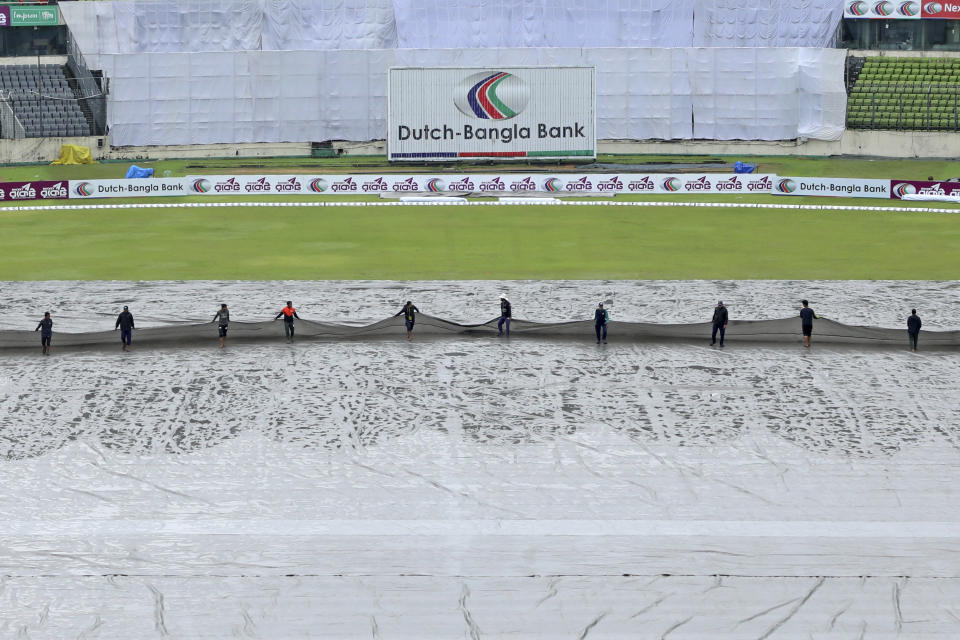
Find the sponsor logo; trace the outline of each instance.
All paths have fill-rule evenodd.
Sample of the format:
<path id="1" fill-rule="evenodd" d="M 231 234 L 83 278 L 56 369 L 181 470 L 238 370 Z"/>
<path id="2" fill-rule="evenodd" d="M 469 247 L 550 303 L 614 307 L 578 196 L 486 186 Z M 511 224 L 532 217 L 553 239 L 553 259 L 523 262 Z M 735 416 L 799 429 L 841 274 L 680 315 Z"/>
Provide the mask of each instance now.
<path id="1" fill-rule="evenodd" d="M 894 10 L 893 4 L 886 0 L 882 0 L 876 3 L 873 8 L 876 15 L 884 17 L 887 17 L 893 14 Z"/>
<path id="2" fill-rule="evenodd" d="M 361 189 L 365 192 L 385 192 L 389 190 L 389 186 L 383 177 L 379 177 L 374 180 L 362 183 Z"/>
<path id="3" fill-rule="evenodd" d="M 630 181 L 627 186 L 628 191 L 651 191 L 655 190 L 655 184 L 649 177 L 645 176 L 639 180 Z"/>
<path id="4" fill-rule="evenodd" d="M 56 184 L 43 188 L 40 193 L 40 197 L 45 199 L 52 198 L 64 198 L 68 197 L 68 191 L 61 181 Z"/>
<path id="5" fill-rule="evenodd" d="M 444 181 L 438 178 L 433 178 L 428 181 L 426 185 L 426 190 L 429 192 L 441 192 L 445 189 L 445 185 Z"/>
<path id="6" fill-rule="evenodd" d="M 560 181 L 556 178 L 550 178 L 545 181 L 544 186 L 545 191 L 550 192 L 557 192 L 561 190 Z"/>
<path id="7" fill-rule="evenodd" d="M 415 192 L 420 190 L 419 184 L 415 181 L 413 177 L 410 177 L 403 181 L 394 184 L 392 188 L 394 192 Z"/>
<path id="8" fill-rule="evenodd" d="M 249 193 L 258 192 L 268 192 L 272 190 L 271 184 L 264 176 L 255 181 L 244 184 L 244 190 Z"/>
<path id="9" fill-rule="evenodd" d="M 793 193 L 797 187 L 796 182 L 788 178 L 783 179 L 779 180 L 776 186 L 777 191 L 784 193 Z"/>
<path id="10" fill-rule="evenodd" d="M 219 193 L 222 192 L 239 192 L 241 189 L 241 185 L 237 179 L 232 177 L 225 181 L 219 182 L 214 185 L 214 191 Z M 195 181 L 194 186 L 194 190 L 197 190 Z"/>
<path id="11" fill-rule="evenodd" d="M 352 177 L 348 177 L 344 180 L 333 182 L 330 187 L 330 191 L 339 193 L 346 192 L 354 192 L 358 191 L 359 185 Z"/>
<path id="12" fill-rule="evenodd" d="M 735 176 L 734 176 L 726 180 L 722 180 L 717 183 L 717 191 L 743 191 L 743 183 Z"/>
<path id="13" fill-rule="evenodd" d="M 276 191 L 281 192 L 299 192 L 301 189 L 301 184 L 295 177 L 291 177 L 290 179 L 280 182 L 276 186 Z"/>
<path id="14" fill-rule="evenodd" d="M 923 5 L 924 12 L 928 14 L 940 14 L 943 10 L 943 4 L 936 2 L 929 2 Z"/>
<path id="15" fill-rule="evenodd" d="M 758 180 L 753 180 L 748 182 L 747 187 L 747 191 L 771 191 L 774 187 L 773 183 L 766 175 L 764 177 Z"/>
<path id="16" fill-rule="evenodd" d="M 7 15 L 4 13 L 0 13 L 0 26 L 8 26 Z"/>
<path id="17" fill-rule="evenodd" d="M 907 183 L 900 183 L 893 186 L 892 192 L 896 197 L 901 198 L 905 195 L 910 195 L 918 193 L 914 185 Z"/>
<path id="18" fill-rule="evenodd" d="M 9 193 L 9 197 L 16 200 L 25 199 L 36 199 L 36 189 L 31 186 L 31 183 L 27 183 L 17 188 L 11 189 Z"/>
<path id="19" fill-rule="evenodd" d="M 537 191 L 537 186 L 535 181 L 531 177 L 527 177 L 522 180 L 513 182 L 509 185 L 512 192 L 518 192 Z M 555 190 L 559 190 L 559 186 L 557 186 Z M 554 181 L 557 179 L 549 179 Z M 558 180 L 556 184 L 560 184 Z M 551 190 L 548 187 L 547 190 Z"/>
<path id="20" fill-rule="evenodd" d="M 5 199 L 6 195 L 6 193 L 4 189 L 2 188 L 0 188 L 0 200 Z"/>
<path id="21" fill-rule="evenodd" d="M 920 8 L 917 2 L 911 1 L 903 2 L 902 1 L 898 9 L 899 14 L 905 17 L 912 17 L 918 15 L 920 12 Z"/>
<path id="22" fill-rule="evenodd" d="M 499 177 L 495 177 L 493 180 L 481 182 L 479 186 L 479 190 L 483 192 L 490 191 L 501 191 L 501 192 L 506 190 L 506 185 Z"/>
<path id="23" fill-rule="evenodd" d="M 589 181 L 587 175 L 577 180 L 568 182 L 565 186 L 566 191 L 592 191 L 593 185 L 591 181 Z"/>
<path id="24" fill-rule="evenodd" d="M 862 16 L 866 15 L 868 8 L 867 3 L 861 0 L 857 0 L 848 4 L 848 13 L 855 16 Z"/>
<path id="25" fill-rule="evenodd" d="M 447 189 L 449 192 L 470 192 L 475 191 L 475 183 L 468 177 L 464 177 L 463 179 L 451 182 Z"/>
<path id="26" fill-rule="evenodd" d="M 623 182 L 619 180 L 619 176 L 615 176 L 609 180 L 604 181 L 600 181 L 596 184 L 599 191 L 623 191 Z"/>
<path id="27" fill-rule="evenodd" d="M 309 186 L 312 192 L 321 193 L 325 191 L 329 186 L 328 181 L 322 178 L 316 178 L 310 182 Z"/>
<path id="28" fill-rule="evenodd" d="M 712 191 L 712 185 L 707 178 L 707 176 L 702 176 L 696 180 L 690 180 L 685 183 L 684 188 L 687 191 Z"/>
<path id="29" fill-rule="evenodd" d="M 87 182 L 82 182 L 75 186 L 74 192 L 79 196 L 83 197 L 87 197 L 91 196 L 93 192 L 91 183 Z"/>
<path id="30" fill-rule="evenodd" d="M 201 178 L 193 181 L 192 186 L 192 191 L 199 193 L 206 193 L 210 191 L 211 187 L 211 182 L 205 179 Z"/>
<path id="31" fill-rule="evenodd" d="M 672 192 L 678 192 L 681 186 L 680 180 L 674 177 L 670 177 L 665 179 L 662 183 L 662 187 L 665 191 Z"/>
<path id="32" fill-rule="evenodd" d="M 938 183 L 933 185 L 926 187 L 921 188 L 918 192 L 918 194 L 925 195 L 946 195 L 946 191 L 940 186 L 942 185 Z"/>
<path id="33" fill-rule="evenodd" d="M 512 118 L 522 112 L 529 100 L 529 90 L 526 84 L 515 75 L 501 71 L 483 71 L 469 76 L 458 83 L 455 89 L 454 102 L 458 110 L 465 115 L 476 118 L 502 120 Z"/>

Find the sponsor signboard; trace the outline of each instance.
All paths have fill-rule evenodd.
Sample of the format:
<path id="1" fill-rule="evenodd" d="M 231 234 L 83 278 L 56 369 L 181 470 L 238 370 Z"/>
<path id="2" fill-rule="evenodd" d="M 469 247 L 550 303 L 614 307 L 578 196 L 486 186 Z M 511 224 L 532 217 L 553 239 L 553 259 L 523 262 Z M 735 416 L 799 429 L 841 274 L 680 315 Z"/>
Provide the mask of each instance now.
<path id="1" fill-rule="evenodd" d="M 288 193 L 297 194 L 358 195 L 368 194 L 441 193 L 450 195 L 470 193 L 488 193 L 492 195 L 543 192 L 561 194 L 587 193 L 592 194 L 645 193 L 668 194 L 711 193 L 718 194 L 741 193 L 769 193 L 774 187 L 776 175 L 762 174 L 509 174 L 421 174 L 289 176 L 191 176 L 187 178 L 189 193 L 214 195 L 233 194 L 243 195 Z"/>
<path id="2" fill-rule="evenodd" d="M 68 181 L 34 181 L 30 182 L 0 182 L 0 200 L 9 201 L 45 199 L 64 199 L 68 197 Z"/>
<path id="3" fill-rule="evenodd" d="M 189 178 L 152 178 L 150 179 L 110 179 L 85 181 L 81 180 L 69 180 L 69 198 L 98 198 L 142 196 L 176 196 L 191 195 Z"/>
<path id="4" fill-rule="evenodd" d="M 923 18 L 960 19 L 960 2 L 923 1 L 921 4 L 922 10 L 921 14 Z"/>
<path id="5" fill-rule="evenodd" d="M 591 67 L 493 67 L 487 68 L 390 68 L 388 75 L 388 159 L 393 160 L 449 161 L 481 158 L 596 157 L 595 130 L 596 98 L 595 69 Z"/>
<path id="6" fill-rule="evenodd" d="M 853 19 L 904 19 L 911 20 L 920 19 L 923 11 L 923 0 L 845 0 L 844 7 L 844 18 Z"/>
<path id="7" fill-rule="evenodd" d="M 924 181 L 902 180 L 889 180 L 890 190 L 890 197 L 894 199 L 902 199 L 903 196 L 908 195 L 960 196 L 960 182 L 946 182 Z"/>
<path id="8" fill-rule="evenodd" d="M 771 193 L 782 195 L 853 197 L 878 198 L 890 199 L 890 180 L 866 179 L 804 177 L 776 177 Z"/>
<path id="9" fill-rule="evenodd" d="M 28 6 L 6 5 L 8 19 L 7 26 L 55 26 L 59 24 L 59 8 L 55 5 L 44 5 L 40 6 L 36 5 Z"/>

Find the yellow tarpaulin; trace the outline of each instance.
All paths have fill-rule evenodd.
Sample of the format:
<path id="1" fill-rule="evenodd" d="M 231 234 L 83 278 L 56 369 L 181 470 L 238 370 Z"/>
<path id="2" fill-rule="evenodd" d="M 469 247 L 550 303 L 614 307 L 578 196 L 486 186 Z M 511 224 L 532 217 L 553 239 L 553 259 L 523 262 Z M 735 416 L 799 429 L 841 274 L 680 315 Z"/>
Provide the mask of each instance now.
<path id="1" fill-rule="evenodd" d="M 62 145 L 60 157 L 50 164 L 57 165 L 89 164 L 94 162 L 89 147 L 74 145 Z"/>

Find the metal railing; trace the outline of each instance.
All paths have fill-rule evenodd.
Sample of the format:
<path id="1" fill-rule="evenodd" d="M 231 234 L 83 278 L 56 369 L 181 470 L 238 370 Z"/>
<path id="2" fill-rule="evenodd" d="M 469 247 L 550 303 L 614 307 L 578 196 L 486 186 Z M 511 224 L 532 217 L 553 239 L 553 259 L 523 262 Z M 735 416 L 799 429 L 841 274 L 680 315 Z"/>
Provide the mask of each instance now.
<path id="1" fill-rule="evenodd" d="M 108 92 L 108 84 L 106 78 L 94 76 L 87 64 L 84 57 L 71 33 L 68 28 L 67 32 L 68 68 L 73 75 L 71 86 L 75 82 L 75 90 L 90 112 L 94 123 L 94 135 L 103 135 L 107 132 L 106 111 L 106 96 Z"/>
<path id="2" fill-rule="evenodd" d="M 0 91 L 0 138 L 7 139 L 22 139 L 26 137 L 25 129 L 13 110 L 9 102 L 6 92 Z"/>

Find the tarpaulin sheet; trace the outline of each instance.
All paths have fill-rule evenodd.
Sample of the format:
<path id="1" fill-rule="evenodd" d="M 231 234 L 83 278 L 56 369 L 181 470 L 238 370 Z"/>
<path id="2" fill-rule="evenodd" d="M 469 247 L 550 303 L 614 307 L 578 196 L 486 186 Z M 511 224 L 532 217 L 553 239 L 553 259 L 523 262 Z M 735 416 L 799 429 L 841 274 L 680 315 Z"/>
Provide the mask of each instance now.
<path id="1" fill-rule="evenodd" d="M 216 52 L 199 56 L 188 53 L 145 53 L 138 56 L 102 55 L 104 75 L 111 78 L 108 115 L 112 144 L 119 146 L 386 139 L 387 129 L 386 73 L 391 66 L 453 66 L 476 67 L 518 66 L 596 66 L 598 139 L 725 139 L 774 140 L 799 138 L 837 139 L 845 127 L 844 52 L 826 49 L 649 49 L 623 48 L 416 49 Z"/>
<path id="2" fill-rule="evenodd" d="M 842 0 L 598 0 L 586 3 L 579 0 L 342 0 L 335 2 L 314 2 L 310 0 L 153 0 L 146 2 L 65 3 L 60 10 L 89 63 L 100 54 L 119 53 L 263 50 L 307 50 L 412 48 L 603 47 L 830 47 L 843 11 Z"/>
<path id="3" fill-rule="evenodd" d="M 56 165 L 89 164 L 94 162 L 89 147 L 77 145 L 62 145 L 60 155 L 58 159 L 50 163 Z"/>
<path id="4" fill-rule="evenodd" d="M 396 316 L 363 326 L 303 320 L 296 322 L 296 337 L 309 340 L 373 340 L 402 337 L 405 331 L 404 318 Z M 710 333 L 711 323 L 661 324 L 641 322 L 610 322 L 609 331 L 619 342 L 657 342 L 672 341 L 701 343 Z M 821 343 L 904 348 L 906 330 L 848 325 L 827 319 L 816 320 L 814 331 L 817 343 Z M 792 344 L 799 340 L 801 329 L 800 317 L 771 320 L 733 320 L 727 325 L 726 343 L 769 343 Z M 218 337 L 218 326 L 211 323 L 138 329 L 135 333 L 139 347 L 190 345 L 212 341 Z M 514 318 L 510 329 L 515 340 L 524 338 L 591 340 L 594 336 L 594 322 L 587 320 L 548 323 L 528 321 Z M 488 337 L 497 334 L 497 319 L 480 324 L 463 324 L 419 313 L 414 330 L 418 336 L 438 339 L 468 336 Z M 230 322 L 229 339 L 233 342 L 277 342 L 285 337 L 278 321 Z M 113 330 L 85 333 L 55 333 L 53 339 L 57 347 L 116 348 L 117 335 Z M 38 332 L 19 330 L 0 330 L 0 349 L 36 348 L 40 341 Z M 930 348 L 960 348 L 960 331 L 924 331 L 923 344 Z"/>

